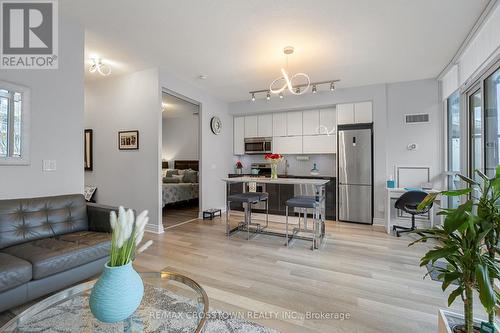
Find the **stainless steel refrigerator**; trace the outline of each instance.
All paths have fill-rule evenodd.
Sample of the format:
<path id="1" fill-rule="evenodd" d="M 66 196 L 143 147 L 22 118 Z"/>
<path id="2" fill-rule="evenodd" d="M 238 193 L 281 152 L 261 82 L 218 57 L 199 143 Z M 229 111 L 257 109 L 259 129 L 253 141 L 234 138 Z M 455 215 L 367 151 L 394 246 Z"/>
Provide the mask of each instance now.
<path id="1" fill-rule="evenodd" d="M 352 125 L 339 126 L 338 133 L 338 152 L 337 156 L 338 164 L 339 220 L 359 223 L 372 224 L 373 210 L 373 159 L 372 128 L 372 124 Z"/>

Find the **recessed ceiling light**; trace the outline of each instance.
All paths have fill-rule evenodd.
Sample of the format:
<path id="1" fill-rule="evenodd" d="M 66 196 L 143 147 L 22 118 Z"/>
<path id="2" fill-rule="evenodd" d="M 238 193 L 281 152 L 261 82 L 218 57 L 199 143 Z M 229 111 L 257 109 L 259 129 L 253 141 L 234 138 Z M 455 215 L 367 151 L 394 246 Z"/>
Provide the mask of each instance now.
<path id="1" fill-rule="evenodd" d="M 208 76 L 206 75 L 199 75 L 198 78 L 202 80 L 204 80 L 208 78 Z"/>

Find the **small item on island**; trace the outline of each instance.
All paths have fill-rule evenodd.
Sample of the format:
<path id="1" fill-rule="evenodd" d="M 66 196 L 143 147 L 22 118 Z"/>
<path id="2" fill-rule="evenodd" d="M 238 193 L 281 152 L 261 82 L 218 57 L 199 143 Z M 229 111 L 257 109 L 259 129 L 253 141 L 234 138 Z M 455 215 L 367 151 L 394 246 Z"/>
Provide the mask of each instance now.
<path id="1" fill-rule="evenodd" d="M 238 160 L 236 163 L 235 167 L 236 171 L 236 175 L 237 174 L 241 175 L 242 173 L 243 166 L 242 162 Z"/>
<path id="2" fill-rule="evenodd" d="M 277 179 L 278 177 L 278 172 L 277 167 L 278 169 L 278 164 L 283 160 L 283 156 L 280 154 L 265 154 L 264 158 L 270 162 L 271 166 L 271 179 Z"/>
<path id="3" fill-rule="evenodd" d="M 313 167 L 310 172 L 311 175 L 319 175 L 319 169 L 317 167 L 316 163 L 313 163 Z"/>

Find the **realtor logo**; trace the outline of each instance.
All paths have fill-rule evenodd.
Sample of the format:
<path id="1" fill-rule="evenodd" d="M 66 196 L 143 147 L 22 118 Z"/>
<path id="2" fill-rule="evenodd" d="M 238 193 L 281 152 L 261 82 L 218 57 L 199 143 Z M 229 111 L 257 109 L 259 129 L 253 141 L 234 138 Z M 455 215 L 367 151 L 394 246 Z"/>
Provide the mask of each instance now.
<path id="1" fill-rule="evenodd" d="M 0 48 L 0 68 L 7 69 L 58 69 L 58 33 L 57 0 L 19 0 L 15 1 L 9 0 L 0 0 L 1 31 L 0 36 L 1 41 Z"/>

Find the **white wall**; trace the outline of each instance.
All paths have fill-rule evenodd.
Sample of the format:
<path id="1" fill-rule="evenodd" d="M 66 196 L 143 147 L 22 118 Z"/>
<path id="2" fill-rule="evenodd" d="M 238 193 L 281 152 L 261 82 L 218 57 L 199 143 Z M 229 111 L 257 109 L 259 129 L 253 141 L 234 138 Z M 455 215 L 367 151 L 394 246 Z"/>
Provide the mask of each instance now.
<path id="1" fill-rule="evenodd" d="M 387 92 L 388 126 L 389 130 L 387 143 L 388 159 L 388 171 L 396 177 L 394 170 L 396 166 L 427 166 L 431 168 L 431 179 L 437 188 L 441 188 L 444 167 L 442 149 L 444 140 L 442 131 L 443 121 L 438 94 L 438 83 L 435 79 L 389 84 L 387 86 Z M 430 113 L 430 123 L 404 125 L 404 114 Z M 418 146 L 418 150 L 408 150 L 407 145 L 415 142 Z"/>
<path id="2" fill-rule="evenodd" d="M 228 110 L 227 103 L 215 98 L 203 90 L 192 85 L 170 74 L 166 69 L 160 70 L 160 86 L 187 97 L 201 103 L 200 118 L 200 153 L 201 162 L 200 173 L 201 209 L 214 208 L 225 208 L 226 187 L 220 178 L 227 177 L 228 172 L 232 172 L 232 156 L 233 138 L 232 129 L 233 125 L 232 116 L 229 115 Z M 214 135 L 210 129 L 210 119 L 214 116 L 218 116 L 222 121 L 222 132 L 218 135 Z"/>
<path id="3" fill-rule="evenodd" d="M 298 96 L 287 96 L 282 100 L 275 98 L 268 101 L 261 99 L 252 102 L 248 100 L 230 103 L 229 108 L 230 113 L 234 115 L 240 115 L 273 112 L 331 106 L 336 104 L 366 101 L 372 101 L 373 105 L 374 133 L 374 224 L 383 224 L 385 213 L 385 193 L 386 181 L 389 175 L 394 174 L 394 165 L 409 165 L 410 161 L 416 165 L 430 165 L 436 179 L 442 172 L 441 135 L 441 116 L 437 97 L 438 93 L 437 81 L 433 79 L 389 84 L 382 84 L 353 88 L 337 89 L 333 92 L 328 91 Z M 416 128 L 410 129 L 406 128 L 403 123 L 403 115 L 412 112 L 419 113 L 430 112 L 433 122 L 425 131 L 421 131 Z M 407 141 L 418 142 L 421 148 L 411 156 L 406 150 Z M 434 139 L 434 145 L 430 142 Z"/>
<path id="4" fill-rule="evenodd" d="M 187 102 L 181 106 L 178 104 L 174 105 L 180 110 L 167 110 L 163 112 L 162 119 L 162 159 L 167 161 L 178 160 L 199 160 L 199 115 L 193 113 L 199 110 L 197 106 Z"/>
<path id="5" fill-rule="evenodd" d="M 334 92 L 326 91 L 319 92 L 315 94 L 307 94 L 299 96 L 287 96 L 282 100 L 275 98 L 268 101 L 264 99 L 259 99 L 254 102 L 246 100 L 229 104 L 229 112 L 234 115 L 239 115 L 274 112 L 332 106 L 341 103 L 346 103 L 368 101 L 372 101 L 373 105 L 374 131 L 374 198 L 375 196 L 374 209 L 375 223 L 382 224 L 384 215 L 384 208 L 385 186 L 387 174 L 387 161 L 386 136 L 388 132 L 387 123 L 387 109 L 386 86 L 385 84 L 374 85 L 344 89 L 336 89 Z"/>
<path id="6" fill-rule="evenodd" d="M 0 199 L 79 193 L 83 193 L 83 136 L 84 112 L 83 108 L 84 90 L 84 29 L 73 22 L 68 21 L 60 14 L 59 23 L 59 69 L 53 70 L 0 70 L 0 79 L 31 88 L 31 122 L 30 149 L 31 164 L 26 166 L 0 166 Z M 56 160 L 58 170 L 51 172 L 42 172 L 42 159 Z"/>
<path id="7" fill-rule="evenodd" d="M 150 221 L 147 229 L 158 232 L 162 232 L 160 196 L 160 159 L 161 147 L 160 143 L 161 115 L 161 99 L 157 69 L 150 69 L 134 73 L 97 81 L 85 84 L 85 127 L 93 129 L 94 133 L 94 162 L 93 171 L 85 171 L 85 184 L 99 186 L 96 195 L 98 203 L 116 206 L 121 205 L 135 209 L 139 212 L 145 209 L 149 211 Z M 127 151 L 118 149 L 118 133 L 122 130 L 139 130 L 139 150 L 133 150 Z"/>

